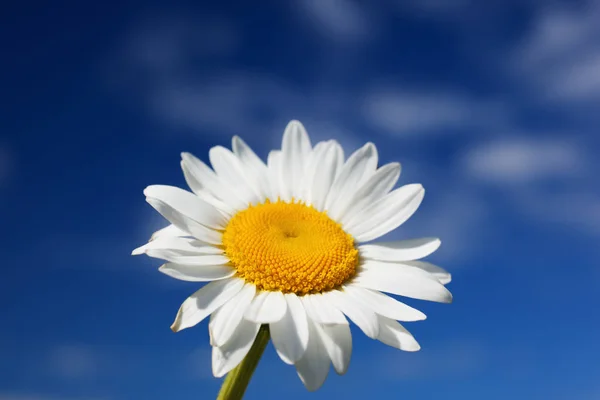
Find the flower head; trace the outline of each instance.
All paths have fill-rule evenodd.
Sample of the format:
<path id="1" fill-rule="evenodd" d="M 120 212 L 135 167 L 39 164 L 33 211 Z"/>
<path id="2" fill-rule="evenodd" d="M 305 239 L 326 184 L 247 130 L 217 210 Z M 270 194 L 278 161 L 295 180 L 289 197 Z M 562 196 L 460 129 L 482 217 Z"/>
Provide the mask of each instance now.
<path id="1" fill-rule="evenodd" d="M 450 281 L 450 274 L 437 266 L 418 260 L 434 252 L 441 243 L 436 237 L 375 244 L 365 244 L 397 228 L 415 212 L 424 197 L 424 188 L 416 183 L 393 189 L 400 175 L 400 164 L 391 163 L 377 168 L 378 158 L 375 146 L 369 142 L 345 160 L 341 146 L 335 141 L 319 142 L 313 148 L 303 125 L 292 120 L 284 132 L 281 150 L 270 151 L 266 165 L 238 136 L 233 138 L 233 151 L 217 145 L 208 152 L 212 168 L 188 153 L 182 153 L 181 167 L 192 193 L 172 186 L 152 185 L 144 190 L 147 201 L 172 224 L 154 234 L 149 242 L 133 252 L 167 260 L 158 270 L 176 279 L 208 283 L 183 302 L 172 326 L 173 332 L 189 328 L 210 316 L 209 330 L 213 349 L 213 374 L 220 378 L 240 363 L 250 349 L 261 325 L 268 324 L 275 349 L 284 363 L 294 364 L 302 381 L 309 390 L 317 390 L 325 380 L 331 363 L 338 374 L 346 373 L 352 349 L 348 318 L 369 337 L 405 351 L 417 351 L 420 347 L 413 337 L 398 321 L 414 321 L 426 319 L 423 313 L 383 293 L 439 302 L 450 302 L 453 298 L 444 285 Z"/>

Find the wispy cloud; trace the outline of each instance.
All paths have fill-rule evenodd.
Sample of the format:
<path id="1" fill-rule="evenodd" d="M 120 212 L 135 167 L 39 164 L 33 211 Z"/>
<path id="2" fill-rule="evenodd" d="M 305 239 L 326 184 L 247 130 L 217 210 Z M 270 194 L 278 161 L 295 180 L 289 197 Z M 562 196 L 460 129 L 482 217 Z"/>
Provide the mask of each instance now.
<path id="1" fill-rule="evenodd" d="M 284 127 L 291 119 L 301 119 L 309 130 L 313 139 L 320 140 L 332 138 L 331 129 L 335 125 L 335 138 L 345 145 L 356 148 L 359 141 L 352 135 L 347 127 L 353 122 L 347 117 L 354 114 L 354 104 L 346 92 L 339 92 L 334 89 L 317 87 L 299 88 L 284 80 L 271 75 L 237 71 L 230 71 L 217 74 L 210 74 L 203 79 L 190 78 L 185 74 L 174 73 L 167 79 L 150 79 L 146 81 L 147 88 L 141 99 L 147 106 L 152 116 L 161 120 L 165 123 L 184 130 L 189 129 L 203 135 L 227 136 L 240 135 L 251 143 L 253 139 L 260 139 L 259 143 L 265 150 L 279 145 Z M 329 134 L 324 136 L 326 130 Z"/>
<path id="2" fill-rule="evenodd" d="M 150 72 L 169 72 L 195 61 L 198 57 L 203 58 L 230 55 L 237 50 L 241 40 L 235 26 L 227 19 L 213 15 L 209 18 L 171 13 L 159 15 L 151 15 L 141 19 L 130 30 L 124 37 L 119 51 L 124 58 L 122 60 L 128 60 L 138 66 L 145 66 Z"/>
<path id="3" fill-rule="evenodd" d="M 559 224 L 572 233 L 577 232 L 594 235 L 600 234 L 600 193 L 597 189 L 579 188 L 567 191 L 548 190 L 533 187 L 526 190 L 515 191 L 512 195 L 512 199 L 518 210 L 530 218 L 536 218 L 541 221 L 552 224 Z"/>
<path id="4" fill-rule="evenodd" d="M 374 127 L 395 136 L 407 136 L 425 133 L 443 133 L 458 129 L 468 129 L 502 125 L 507 123 L 510 117 L 506 106 L 499 102 L 476 99 L 462 93 L 453 92 L 409 91 L 384 89 L 382 90 L 374 90 L 366 95 L 362 109 L 365 119 Z"/>
<path id="5" fill-rule="evenodd" d="M 537 7 L 535 16 L 530 29 L 515 48 L 510 59 L 513 66 L 525 83 L 532 84 L 536 93 L 546 100 L 565 102 L 582 102 L 600 99 L 600 26 L 598 22 L 600 15 L 600 2 L 591 0 L 579 4 L 559 5 L 559 3 Z"/>
<path id="6" fill-rule="evenodd" d="M 294 109 L 300 111 L 301 105 L 306 98 L 295 92 L 292 88 L 272 77 L 238 72 L 216 75 L 204 80 L 188 80 L 184 78 L 175 78 L 170 82 L 156 88 L 155 93 L 150 100 L 154 113 L 167 121 L 181 126 L 227 134 L 253 135 L 268 133 L 269 125 L 276 121 L 281 124 L 284 119 L 289 119 L 294 113 Z"/>
<path id="7" fill-rule="evenodd" d="M 523 135 L 519 136 L 507 137 L 481 144 L 466 153 L 463 160 L 464 167 L 468 174 L 482 181 L 505 184 L 524 183 L 543 180 L 549 178 L 554 180 L 558 178 L 571 177 L 583 171 L 585 166 L 584 153 L 580 147 L 567 139 L 554 139 L 530 138 Z"/>
<path id="8" fill-rule="evenodd" d="M 104 393 L 95 389 L 102 389 L 102 383 L 144 379 L 150 372 L 156 376 L 157 369 L 169 368 L 173 375 L 163 375 L 166 380 L 196 381 L 200 379 L 213 379 L 210 365 L 211 353 L 210 346 L 193 349 L 193 341 L 189 341 L 189 346 L 172 347 L 168 349 L 153 345 L 104 345 L 68 342 L 41 347 L 33 345 L 34 351 L 31 346 L 20 345 L 16 350 L 3 353 L 2 368 L 14 368 L 23 378 L 26 383 L 38 380 L 54 382 L 58 386 L 79 387 L 83 384 L 88 385 L 92 394 Z M 18 358 L 18 363 L 10 361 Z"/>
<path id="9" fill-rule="evenodd" d="M 187 365 L 184 365 L 184 370 L 189 373 L 188 377 L 193 380 L 204 379 L 213 379 L 211 362 L 212 358 L 212 348 L 207 346 L 197 348 L 186 358 Z"/>
<path id="10" fill-rule="evenodd" d="M 596 234 L 600 232 L 600 194 L 593 171 L 597 169 L 597 165 L 588 154 L 589 150 L 581 142 L 562 134 L 559 138 L 533 138 L 525 136 L 517 136 L 507 137 L 482 143 L 466 152 L 461 162 L 465 177 L 502 193 L 505 200 L 509 201 L 515 211 L 531 219 L 552 223 L 558 223 L 583 232 Z"/>
<path id="11" fill-rule="evenodd" d="M 50 350 L 47 359 L 47 368 L 50 373 L 61 379 L 73 380 L 78 379 L 83 379 L 93 377 L 97 375 L 103 361 L 101 356 L 89 346 L 69 344 L 58 346 Z"/>
<path id="12" fill-rule="evenodd" d="M 489 363 L 490 356 L 486 348 L 481 343 L 471 340 L 456 340 L 432 345 L 411 356 L 410 362 L 398 361 L 407 355 L 397 352 L 387 352 L 374 364 L 381 367 L 380 376 L 387 379 L 419 380 L 444 379 L 468 379 L 480 373 Z"/>
<path id="13" fill-rule="evenodd" d="M 418 212 L 395 234 L 397 239 L 408 239 L 407 235 L 400 237 L 401 232 L 410 232 L 410 237 L 440 237 L 443 246 L 430 258 L 434 263 L 438 262 L 451 269 L 460 267 L 461 263 L 470 259 L 481 250 L 481 243 L 485 242 L 495 233 L 489 227 L 490 209 L 478 191 L 466 186 L 451 185 L 444 187 L 437 187 L 428 193 Z"/>
<path id="14" fill-rule="evenodd" d="M 453 18 L 460 17 L 467 9 L 479 6 L 477 1 L 470 0 L 457 0 L 453 1 L 439 0 L 396 0 L 396 5 L 402 10 L 414 13 L 420 14 L 423 16 L 438 17 Z"/>
<path id="15" fill-rule="evenodd" d="M 368 10 L 363 7 L 360 2 L 352 0 L 297 0 L 295 4 L 304 16 L 309 25 L 326 37 L 337 41 L 354 43 L 364 40 L 372 31 L 372 27 L 367 15 Z"/>
<path id="16" fill-rule="evenodd" d="M 160 15 L 152 14 L 141 17 L 124 32 L 103 64 L 104 79 L 108 89 L 116 91 L 119 98 L 125 94 L 127 99 L 140 95 L 147 98 L 153 97 L 164 93 L 157 93 L 157 88 L 172 84 L 176 80 L 188 74 L 191 67 L 202 71 L 207 65 L 213 65 L 215 60 L 223 60 L 235 54 L 241 45 L 242 40 L 237 26 L 230 19 L 216 15 L 202 16 L 193 13 L 187 14 L 166 12 Z"/>

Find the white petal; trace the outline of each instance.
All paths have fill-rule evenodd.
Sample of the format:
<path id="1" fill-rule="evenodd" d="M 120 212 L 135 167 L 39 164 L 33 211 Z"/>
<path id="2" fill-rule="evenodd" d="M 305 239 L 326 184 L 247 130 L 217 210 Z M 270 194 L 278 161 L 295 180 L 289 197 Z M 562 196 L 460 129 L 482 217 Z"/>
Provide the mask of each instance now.
<path id="1" fill-rule="evenodd" d="M 259 330 L 260 324 L 254 323 L 243 319 L 234 333 L 228 342 L 224 345 L 220 347 L 212 347 L 212 367 L 213 375 L 218 378 L 222 377 L 238 365 L 246 356 L 253 344 Z"/>
<path id="2" fill-rule="evenodd" d="M 189 233 L 183 230 L 172 224 L 171 224 L 157 231 L 151 236 L 150 241 L 153 241 L 165 237 L 180 237 L 189 236 Z"/>
<path id="3" fill-rule="evenodd" d="M 335 290 L 326 293 L 327 298 L 331 300 L 339 310 L 343 312 L 353 322 L 369 337 L 375 339 L 378 334 L 378 323 L 376 314 L 373 311 L 344 292 Z"/>
<path id="4" fill-rule="evenodd" d="M 260 191 L 248 183 L 248 177 L 239 160 L 231 151 L 221 146 L 215 146 L 209 150 L 209 157 L 211 164 L 217 175 L 224 183 L 235 189 L 236 193 L 240 199 L 247 203 L 257 203 L 263 200 Z"/>
<path id="5" fill-rule="evenodd" d="M 153 257 L 162 258 L 161 253 L 162 251 L 182 256 L 209 254 L 223 254 L 223 250 L 219 248 L 191 238 L 168 236 L 161 236 L 157 239 L 149 242 L 142 246 L 135 249 L 131 254 L 136 255 L 146 253 Z"/>
<path id="6" fill-rule="evenodd" d="M 424 196 L 424 188 L 419 184 L 411 184 L 402 187 L 393 191 L 375 203 L 364 209 L 360 219 L 356 219 L 353 223 L 348 224 L 344 227 L 347 232 L 353 235 L 356 241 L 361 242 L 366 242 L 377 238 L 393 230 L 406 221 L 417 210 Z"/>
<path id="7" fill-rule="evenodd" d="M 174 263 L 182 265 L 203 267 L 204 266 L 222 266 L 229 263 L 229 258 L 224 255 L 184 255 L 167 250 L 147 250 L 146 254 L 151 257 L 158 258 Z"/>
<path id="8" fill-rule="evenodd" d="M 146 197 L 146 201 L 171 223 L 179 228 L 189 233 L 193 236 L 205 242 L 215 244 L 221 243 L 221 233 L 209 228 L 185 213 L 190 211 L 195 218 L 198 211 L 194 206 L 198 204 L 196 201 L 186 204 L 190 197 L 186 197 L 174 196 L 179 198 L 177 201 L 169 201 L 170 199 L 166 201 L 153 197 Z M 211 208 L 214 216 L 221 215 L 213 206 L 203 202 L 199 198 L 188 192 L 183 191 L 196 200 Z"/>
<path id="9" fill-rule="evenodd" d="M 242 167 L 245 172 L 247 177 L 251 180 L 251 184 L 256 186 L 261 195 L 261 199 L 270 198 L 271 196 L 271 188 L 269 184 L 268 171 L 267 167 L 264 163 L 246 143 L 239 136 L 234 136 L 232 139 L 232 148 L 233 152 L 238 158 Z"/>
<path id="10" fill-rule="evenodd" d="M 385 344 L 404 351 L 414 352 L 420 350 L 420 346 L 411 334 L 400 324 L 395 320 L 379 316 L 379 333 L 378 340 Z"/>
<path id="11" fill-rule="evenodd" d="M 235 274 L 236 270 L 230 266 L 226 265 L 187 265 L 172 263 L 167 263 L 159 267 L 159 271 L 169 276 L 179 280 L 194 282 L 202 282 L 218 280 L 231 277 Z"/>
<path id="12" fill-rule="evenodd" d="M 309 172 L 307 172 L 306 177 L 309 180 L 307 198 L 308 202 L 321 212 L 324 209 L 327 196 L 337 174 L 339 151 L 340 145 L 334 141 L 330 141 L 325 144 L 323 150 L 317 154 L 311 162 L 312 165 L 308 165 Z"/>
<path id="13" fill-rule="evenodd" d="M 168 205 L 158 200 L 150 198 L 146 198 L 146 201 L 164 217 L 179 228 L 185 231 L 190 235 L 200 240 L 213 244 L 221 244 L 221 233 L 192 220 Z"/>
<path id="14" fill-rule="evenodd" d="M 447 303 L 452 302 L 452 295 L 438 280 L 428 273 L 416 268 L 407 267 L 400 264 L 396 264 L 373 261 L 369 261 L 362 264 L 362 269 L 351 282 L 352 285 L 418 299 Z"/>
<path id="15" fill-rule="evenodd" d="M 228 221 L 226 217 L 215 209 L 215 207 L 207 203 L 192 193 L 177 187 L 165 185 L 150 185 L 144 191 L 144 195 L 149 198 L 158 200 L 168 205 L 187 217 L 207 227 L 215 229 L 224 229 Z"/>
<path id="16" fill-rule="evenodd" d="M 244 287 L 244 280 L 237 278 L 232 278 L 211 282 L 206 285 L 186 299 L 179 309 L 175 321 L 170 328 L 175 332 L 194 326 L 200 322 L 238 293 Z"/>
<path id="17" fill-rule="evenodd" d="M 233 208 L 219 199 L 210 189 L 206 188 L 203 184 L 192 171 L 187 161 L 181 160 L 180 164 L 187 184 L 194 193 L 200 198 L 206 202 L 214 206 L 215 208 L 230 217 L 234 212 Z"/>
<path id="18" fill-rule="evenodd" d="M 239 159 L 242 164 L 247 167 L 257 170 L 262 170 L 264 167 L 266 170 L 266 166 L 263 162 L 247 144 L 238 136 L 234 136 L 232 139 L 232 148 L 233 152 Z"/>
<path id="19" fill-rule="evenodd" d="M 291 365 L 297 362 L 304 354 L 306 350 L 308 341 L 308 325 L 306 313 L 299 298 L 294 294 L 285 294 L 287 305 L 286 313 L 281 320 L 270 324 L 270 331 L 273 343 L 278 354 L 284 362 Z"/>
<path id="20" fill-rule="evenodd" d="M 303 125 L 298 121 L 293 120 L 287 126 L 284 132 L 282 142 L 282 167 L 283 177 L 282 198 L 286 201 L 290 201 L 292 197 L 299 197 L 306 160 L 310 153 L 311 147 L 310 140 Z"/>
<path id="21" fill-rule="evenodd" d="M 306 311 L 308 317 L 314 321 L 321 324 L 348 324 L 348 323 L 342 312 L 330 303 L 326 297 L 321 294 L 312 294 L 310 295 L 305 295 L 300 298 Z"/>
<path id="22" fill-rule="evenodd" d="M 181 159 L 180 165 L 184 174 L 184 177 L 190 189 L 196 194 L 201 193 L 211 195 L 211 193 L 206 189 L 204 185 L 193 173 L 188 163 Z"/>
<path id="23" fill-rule="evenodd" d="M 334 220 L 337 220 L 351 203 L 354 194 L 359 186 L 374 173 L 377 165 L 378 156 L 376 147 L 371 143 L 367 143 L 351 155 L 341 169 L 332 186 L 325 203 L 325 209 Z"/>
<path id="24" fill-rule="evenodd" d="M 295 365 L 298 375 L 308 391 L 314 391 L 320 388 L 325 381 L 328 374 L 330 359 L 321 338 L 313 321 L 308 321 L 309 338 L 307 348 L 303 356 Z"/>
<path id="25" fill-rule="evenodd" d="M 270 200 L 274 202 L 278 200 L 281 196 L 283 184 L 282 183 L 282 154 L 280 150 L 274 150 L 268 153 L 268 159 L 269 181 L 271 188 L 271 195 Z"/>
<path id="26" fill-rule="evenodd" d="M 401 167 L 399 163 L 389 163 L 376 170 L 376 172 L 353 194 L 353 199 L 346 211 L 338 219 L 343 225 L 350 224 L 357 220 L 361 220 L 363 209 L 379 200 L 391 190 L 396 183 L 400 175 Z"/>
<path id="27" fill-rule="evenodd" d="M 244 318 L 250 321 L 265 324 L 280 321 L 285 315 L 287 308 L 287 303 L 283 294 L 280 292 L 260 291 L 255 297 L 245 313 Z"/>
<path id="28" fill-rule="evenodd" d="M 182 168 L 190 174 L 194 177 L 195 181 L 214 197 L 218 199 L 228 206 L 230 213 L 234 210 L 238 210 L 247 207 L 247 203 L 240 199 L 235 190 L 222 182 L 213 170 L 200 160 L 191 154 L 185 152 L 181 154 L 182 160 Z"/>
<path id="29" fill-rule="evenodd" d="M 409 261 L 401 263 L 413 267 L 418 268 L 431 274 L 443 284 L 445 285 L 451 282 L 451 274 L 447 271 L 440 267 L 425 261 Z"/>
<path id="30" fill-rule="evenodd" d="M 317 143 L 316 143 L 306 158 L 305 163 L 304 173 L 302 174 L 300 186 L 301 186 L 299 193 L 298 198 L 305 200 L 308 205 L 310 205 L 310 197 L 314 181 L 314 177 L 317 172 L 317 168 L 318 160 L 322 159 L 324 154 L 330 145 L 328 141 L 322 141 Z"/>
<path id="31" fill-rule="evenodd" d="M 336 372 L 341 375 L 346 373 L 350 360 L 352 352 L 352 338 L 350 328 L 348 324 L 341 324 L 339 325 L 316 325 L 324 345 Z"/>
<path id="32" fill-rule="evenodd" d="M 372 309 L 375 313 L 395 320 L 406 321 L 417 321 L 426 319 L 426 316 L 420 311 L 400 302 L 393 298 L 382 293 L 349 284 L 350 285 L 344 286 L 344 291 Z"/>
<path id="33" fill-rule="evenodd" d="M 336 144 L 336 150 L 338 154 L 337 154 L 336 158 L 337 162 L 336 171 L 336 179 L 339 174 L 340 173 L 345 161 L 345 157 L 343 148 L 338 142 L 334 141 Z M 335 178 L 334 181 L 335 183 Z"/>
<path id="34" fill-rule="evenodd" d="M 441 241 L 437 238 L 422 238 L 418 239 L 403 240 L 391 242 L 361 245 L 358 247 L 361 257 L 383 261 L 394 261 L 392 262 L 417 260 L 425 257 L 433 253 L 439 248 Z"/>
<path id="35" fill-rule="evenodd" d="M 211 337 L 212 345 L 219 347 L 224 345 L 230 338 L 242 320 L 244 314 L 251 302 L 256 292 L 256 287 L 252 284 L 246 284 L 238 293 L 214 313 L 209 324 L 209 330 Z"/>

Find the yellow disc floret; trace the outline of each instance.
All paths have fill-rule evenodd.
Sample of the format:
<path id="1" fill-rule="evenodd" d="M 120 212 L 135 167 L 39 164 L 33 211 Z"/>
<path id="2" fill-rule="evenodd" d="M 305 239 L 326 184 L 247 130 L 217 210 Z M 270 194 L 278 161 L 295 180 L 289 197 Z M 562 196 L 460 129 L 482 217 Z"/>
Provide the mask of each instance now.
<path id="1" fill-rule="evenodd" d="M 226 254 L 237 271 L 237 275 L 261 290 L 294 293 L 300 295 L 328 291 L 340 286 L 355 274 L 358 261 L 358 251 L 355 247 L 353 238 L 325 213 L 301 203 L 271 202 L 267 200 L 265 203 L 250 207 L 234 215 L 229 222 L 223 234 L 223 245 Z"/>

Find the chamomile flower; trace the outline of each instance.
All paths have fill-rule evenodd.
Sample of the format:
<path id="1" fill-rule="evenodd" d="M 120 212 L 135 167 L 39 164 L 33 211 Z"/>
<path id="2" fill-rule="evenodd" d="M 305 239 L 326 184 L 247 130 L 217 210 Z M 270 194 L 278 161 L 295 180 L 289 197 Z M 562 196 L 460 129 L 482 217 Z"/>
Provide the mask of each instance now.
<path id="1" fill-rule="evenodd" d="M 242 361 L 252 346 L 261 326 L 268 325 L 274 346 L 283 363 L 294 365 L 307 390 L 316 390 L 324 383 L 331 364 L 338 375 L 346 372 L 353 351 L 349 319 L 369 337 L 404 351 L 417 351 L 421 346 L 398 321 L 414 321 L 426 319 L 423 313 L 381 292 L 418 299 L 449 303 L 453 298 L 444 285 L 450 281 L 450 274 L 438 267 L 420 260 L 435 251 L 441 243 L 436 237 L 382 243 L 366 244 L 399 227 L 417 210 L 425 194 L 421 184 L 410 184 L 393 189 L 400 175 L 400 163 L 390 163 L 379 167 L 376 147 L 369 142 L 345 159 L 341 146 L 334 141 L 319 142 L 313 147 L 302 123 L 291 121 L 284 132 L 281 149 L 270 151 L 266 164 L 238 137 L 233 138 L 232 151 L 221 146 L 213 147 L 209 153 L 211 167 L 189 153 L 182 153 L 181 166 L 191 192 L 171 186 L 153 185 L 144 190 L 147 202 L 169 221 L 170 225 L 154 234 L 149 242 L 132 252 L 166 260 L 159 270 L 165 274 L 184 281 L 209 282 L 183 302 L 171 328 L 175 332 L 195 325 L 208 317 L 214 375 L 221 378 Z"/>

